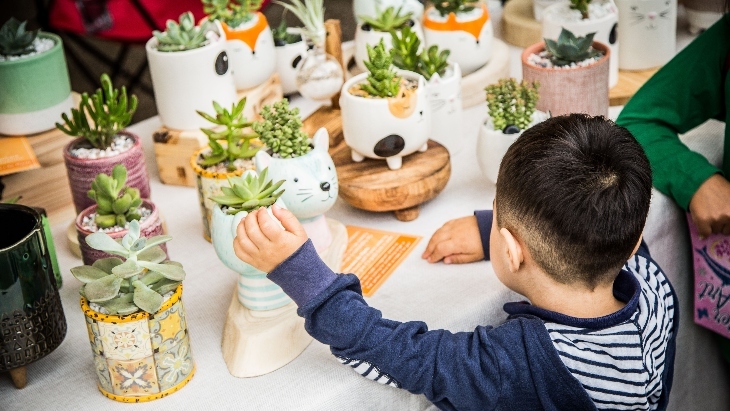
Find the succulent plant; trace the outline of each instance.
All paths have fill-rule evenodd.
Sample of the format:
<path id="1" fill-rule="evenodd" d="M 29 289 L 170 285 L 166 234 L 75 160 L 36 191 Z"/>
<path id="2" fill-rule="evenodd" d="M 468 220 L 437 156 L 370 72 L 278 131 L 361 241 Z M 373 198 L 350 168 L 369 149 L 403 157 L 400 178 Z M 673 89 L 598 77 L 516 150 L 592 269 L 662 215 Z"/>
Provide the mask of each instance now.
<path id="1" fill-rule="evenodd" d="M 107 228 L 115 226 L 125 227 L 127 223 L 141 218 L 138 208 L 142 203 L 139 189 L 125 186 L 127 178 L 127 170 L 124 165 L 118 164 L 114 166 L 111 176 L 103 173 L 98 174 L 93 182 L 87 195 L 97 203 L 95 222 L 98 227 L 103 228 Z"/>
<path id="2" fill-rule="evenodd" d="M 211 28 L 212 23 L 208 21 L 203 22 L 201 26 L 196 26 L 193 14 L 189 11 L 180 15 L 179 24 L 171 19 L 166 22 L 166 30 L 162 32 L 156 30 L 152 32 L 158 41 L 157 49 L 162 52 L 170 52 L 192 50 L 203 46 L 207 44 L 206 34 Z"/>
<path id="3" fill-rule="evenodd" d="M 185 273 L 180 263 L 169 261 L 160 245 L 172 239 L 172 237 L 165 235 L 148 238 L 140 237 L 140 227 L 138 221 L 132 221 L 127 234 L 118 242 L 105 233 L 97 232 L 86 237 L 86 241 L 90 247 L 124 258 L 112 257 L 97 260 L 90 266 L 80 266 L 71 269 L 71 273 L 84 284 L 80 290 L 81 295 L 105 308 L 110 314 L 127 315 L 142 310 L 152 314 L 160 310 L 164 300 L 164 294 L 174 291 L 185 277 Z"/>
<path id="4" fill-rule="evenodd" d="M 210 198 L 214 201 L 222 206 L 228 207 L 226 213 L 234 215 L 240 212 L 250 212 L 262 207 L 267 207 L 275 203 L 278 198 L 283 194 L 284 190 L 277 191 L 286 180 L 282 180 L 275 183 L 267 179 L 268 167 L 257 176 L 255 172 L 251 171 L 246 172 L 243 177 L 230 177 L 228 180 L 230 187 L 222 187 L 223 195 Z"/>
<path id="5" fill-rule="evenodd" d="M 225 127 L 219 131 L 212 129 L 201 129 L 208 137 L 211 150 L 210 154 L 204 156 L 199 164 L 205 167 L 227 162 L 228 171 L 235 171 L 236 167 L 233 162 L 237 159 L 248 159 L 253 157 L 260 148 L 251 144 L 251 140 L 258 138 L 257 134 L 244 132 L 244 130 L 252 125 L 243 115 L 246 99 L 244 98 L 237 103 L 234 103 L 230 111 L 220 106 L 217 102 L 213 102 L 215 117 L 201 111 L 196 111 L 199 115 L 214 124 Z M 225 147 L 218 141 L 226 141 Z"/>
<path id="6" fill-rule="evenodd" d="M 593 38 L 596 33 L 590 33 L 583 37 L 577 37 L 569 30 L 563 27 L 557 41 L 544 38 L 546 49 L 551 56 L 552 63 L 557 66 L 564 66 L 579 62 L 598 56 L 600 52 L 592 48 Z"/>
<path id="7" fill-rule="evenodd" d="M 253 127 L 254 131 L 258 134 L 261 141 L 271 150 L 273 154 L 277 154 L 282 158 L 290 158 L 302 156 L 307 153 L 312 149 L 311 140 L 308 136 L 302 129 L 303 125 L 298 108 L 290 108 L 289 103 L 286 99 L 282 99 L 271 106 L 267 105 L 263 107 L 260 113 L 263 120 L 254 122 Z"/>
<path id="8" fill-rule="evenodd" d="M 303 23 L 304 27 L 295 30 L 317 45 L 323 46 L 326 36 L 326 30 L 324 26 L 324 7 L 323 0 L 290 0 L 291 4 L 275 0 L 275 2 L 291 12 Z"/>
<path id="9" fill-rule="evenodd" d="M 378 10 L 375 18 L 368 16 L 357 16 L 373 29 L 376 31 L 384 32 L 388 32 L 401 29 L 405 27 L 410 27 L 409 24 L 412 18 L 412 12 L 407 12 L 402 14 L 402 7 L 397 9 L 391 6 L 382 11 Z"/>
<path id="10" fill-rule="evenodd" d="M 435 9 L 439 12 L 441 16 L 446 16 L 450 13 L 460 13 L 472 11 L 475 8 L 476 0 L 435 0 L 434 5 Z"/>
<path id="11" fill-rule="evenodd" d="M 497 83 L 485 87 L 488 112 L 496 130 L 502 130 L 508 134 L 515 133 L 526 129 L 532 121 L 532 115 L 535 111 L 536 104 L 539 98 L 538 90 L 539 86 L 538 82 L 529 83 L 523 80 L 519 83 L 513 78 L 499 80 Z"/>
<path id="12" fill-rule="evenodd" d="M 366 45 L 368 55 L 368 59 L 364 63 L 369 72 L 366 83 L 361 84 L 360 88 L 371 96 L 383 98 L 395 97 L 400 90 L 402 78 L 393 70 L 392 62 L 393 60 L 391 56 L 385 49 L 383 39 L 375 46 Z"/>
<path id="13" fill-rule="evenodd" d="M 106 74 L 101 75 L 101 87 L 91 97 L 86 93 L 82 94 L 79 109 L 73 108 L 71 118 L 65 113 L 61 114 L 65 125 L 56 122 L 56 127 L 68 135 L 85 138 L 94 148 L 105 149 L 111 146 L 115 135 L 130 123 L 137 106 L 137 98 L 134 94 L 128 99 L 126 89 L 123 85 L 120 90 L 113 88 L 110 77 Z"/>
<path id="14" fill-rule="evenodd" d="M 263 0 L 202 0 L 203 8 L 204 12 L 208 15 L 209 20 L 218 20 L 224 22 L 230 27 L 235 28 L 252 19 L 255 13 L 261 6 Z"/>
<path id="15" fill-rule="evenodd" d="M 8 21 L 5 22 L 0 30 L 0 55 L 11 56 L 15 56 L 27 54 L 34 51 L 33 43 L 38 34 L 38 30 L 32 31 L 26 31 L 25 28 L 27 21 L 20 22 L 12 16 Z"/>
<path id="16" fill-rule="evenodd" d="M 588 7 L 592 0 L 570 0 L 570 9 L 577 10 L 581 13 L 582 19 L 589 19 L 589 12 Z"/>
<path id="17" fill-rule="evenodd" d="M 418 50 L 421 42 L 416 33 L 409 26 L 399 32 L 391 31 L 393 47 L 390 51 L 393 63 L 393 65 L 401 69 L 418 73 L 428 80 L 435 74 L 444 75 L 449 63 L 447 61 L 450 54 L 450 50 L 445 50 L 439 51 L 438 46 L 435 45 L 423 50 L 419 55 Z"/>
<path id="18" fill-rule="evenodd" d="M 302 39 L 301 35 L 287 32 L 288 27 L 282 15 L 282 20 L 280 24 L 275 28 L 272 31 L 275 43 L 278 46 L 283 46 L 289 44 L 293 44 L 301 41 Z"/>
<path id="19" fill-rule="evenodd" d="M 449 64 L 447 60 L 450 54 L 450 50 L 439 50 L 437 45 L 433 45 L 422 52 L 419 56 L 419 60 L 418 73 L 422 75 L 428 80 L 435 74 L 444 75 Z"/>

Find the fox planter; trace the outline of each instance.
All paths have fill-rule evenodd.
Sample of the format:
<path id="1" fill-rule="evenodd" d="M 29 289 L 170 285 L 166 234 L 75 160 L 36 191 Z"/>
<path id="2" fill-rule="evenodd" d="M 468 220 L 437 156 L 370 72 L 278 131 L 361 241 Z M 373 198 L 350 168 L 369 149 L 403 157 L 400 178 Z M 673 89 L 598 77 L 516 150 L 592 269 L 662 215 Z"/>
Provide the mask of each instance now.
<path id="1" fill-rule="evenodd" d="M 386 159 L 389 169 L 399 169 L 402 164 L 402 157 L 418 151 L 425 151 L 431 128 L 431 110 L 428 100 L 428 91 L 423 77 L 412 72 L 401 72 L 404 79 L 417 82 L 417 88 L 392 98 L 367 98 L 353 95 L 349 90 L 354 86 L 366 81 L 368 73 L 363 73 L 352 78 L 345 83 L 340 100 L 344 138 L 351 151 L 353 161 L 360 162 L 366 157 L 376 159 Z"/>
<path id="2" fill-rule="evenodd" d="M 276 53 L 273 35 L 266 18 L 262 13 L 257 12 L 251 20 L 236 28 L 229 27 L 225 22 L 216 21 L 227 42 L 227 50 L 237 90 L 242 90 L 255 87 L 265 82 L 276 70 Z"/>

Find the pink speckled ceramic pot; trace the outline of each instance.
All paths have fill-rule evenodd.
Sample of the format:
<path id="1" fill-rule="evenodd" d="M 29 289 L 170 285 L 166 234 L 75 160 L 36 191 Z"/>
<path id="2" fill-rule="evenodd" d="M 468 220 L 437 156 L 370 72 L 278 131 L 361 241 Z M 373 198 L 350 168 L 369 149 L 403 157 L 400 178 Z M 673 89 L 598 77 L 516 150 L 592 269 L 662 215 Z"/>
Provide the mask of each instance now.
<path id="1" fill-rule="evenodd" d="M 112 257 L 112 255 L 92 248 L 87 244 L 85 240 L 88 235 L 92 234 L 92 232 L 83 228 L 82 224 L 83 218 L 95 212 L 97 207 L 95 203 L 81 212 L 77 217 L 75 222 L 83 263 L 86 265 L 90 265 L 97 260 L 103 258 Z M 163 234 L 163 226 L 156 207 L 150 200 L 143 200 L 143 207 L 153 210 L 151 214 L 140 226 L 140 235 L 148 238 Z M 128 230 L 124 230 L 117 232 L 109 232 L 109 236 L 115 239 L 120 239 L 126 234 Z M 160 244 L 161 248 L 167 253 L 166 244 Z"/>
<path id="2" fill-rule="evenodd" d="M 75 157 L 70 154 L 70 150 L 84 140 L 81 138 L 75 139 L 64 148 L 64 158 L 76 212 L 79 213 L 95 203 L 87 194 L 91 187 L 91 184 L 99 173 L 111 174 L 113 167 L 117 164 L 123 164 L 127 169 L 128 175 L 126 185 L 132 187 L 139 188 L 141 198 L 150 198 L 150 189 L 144 154 L 140 138 L 136 135 L 126 131 L 119 132 L 134 139 L 134 145 L 129 150 L 116 156 L 94 159 L 84 159 Z"/>

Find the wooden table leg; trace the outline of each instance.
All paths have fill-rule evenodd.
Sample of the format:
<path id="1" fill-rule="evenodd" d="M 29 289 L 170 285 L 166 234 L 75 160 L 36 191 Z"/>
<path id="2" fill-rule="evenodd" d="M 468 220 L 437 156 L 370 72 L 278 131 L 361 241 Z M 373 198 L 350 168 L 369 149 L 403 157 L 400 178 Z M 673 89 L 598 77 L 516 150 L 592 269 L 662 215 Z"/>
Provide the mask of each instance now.
<path id="1" fill-rule="evenodd" d="M 26 375 L 26 367 L 19 367 L 21 368 L 16 368 L 9 371 L 12 381 L 16 388 L 21 389 L 25 387 L 27 382 Z"/>
<path id="2" fill-rule="evenodd" d="M 395 210 L 394 213 L 396 218 L 400 221 L 406 222 L 414 220 L 419 216 L 420 205 L 416 205 L 416 206 L 400 210 Z"/>

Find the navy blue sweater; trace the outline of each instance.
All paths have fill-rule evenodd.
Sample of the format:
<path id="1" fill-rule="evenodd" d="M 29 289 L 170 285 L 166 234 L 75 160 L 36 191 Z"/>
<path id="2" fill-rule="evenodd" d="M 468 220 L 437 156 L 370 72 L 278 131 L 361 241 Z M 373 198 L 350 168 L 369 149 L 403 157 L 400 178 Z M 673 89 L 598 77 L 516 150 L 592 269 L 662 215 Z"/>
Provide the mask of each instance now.
<path id="1" fill-rule="evenodd" d="M 339 360 L 367 378 L 425 396 L 442 410 L 593 410 L 630 406 L 634 409 L 665 409 L 672 381 L 677 318 L 676 299 L 669 283 L 650 258 L 644 245 L 614 281 L 614 294 L 627 305 L 615 314 L 595 319 L 579 319 L 540 309 L 527 303 L 507 303 L 504 308 L 510 317 L 499 327 L 479 326 L 472 332 L 453 333 L 446 330 L 429 330 L 425 323 L 417 321 L 403 323 L 382 318 L 381 312 L 368 306 L 362 296 L 358 278 L 351 274 L 334 274 L 319 258 L 312 244 L 310 240 L 268 275 L 297 303 L 307 331 L 318 341 L 331 346 L 331 351 Z M 492 212 L 476 213 L 487 257 Z"/>

